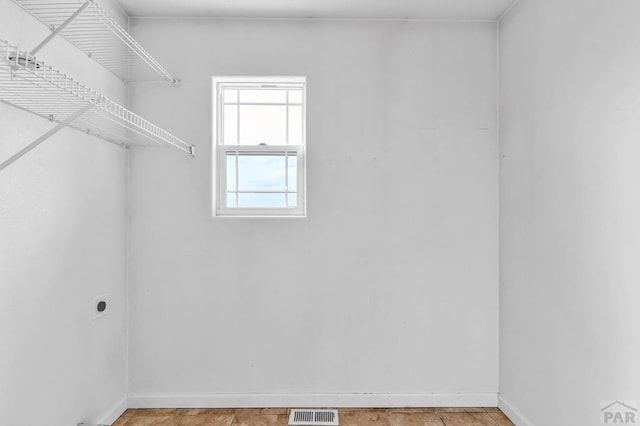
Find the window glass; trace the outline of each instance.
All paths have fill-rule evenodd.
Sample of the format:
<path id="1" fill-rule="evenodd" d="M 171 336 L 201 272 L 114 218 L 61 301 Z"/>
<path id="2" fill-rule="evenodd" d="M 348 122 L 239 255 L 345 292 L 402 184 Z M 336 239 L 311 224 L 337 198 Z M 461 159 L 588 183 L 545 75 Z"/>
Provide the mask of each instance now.
<path id="1" fill-rule="evenodd" d="M 240 136 L 239 140 L 241 145 L 257 145 L 261 144 L 272 145 L 285 145 L 287 136 L 286 127 L 286 106 L 256 105 L 246 105 L 240 104 Z"/>
<path id="2" fill-rule="evenodd" d="M 223 144 L 229 145 L 238 143 L 238 123 L 237 106 L 231 106 L 225 105 L 223 112 Z"/>
<path id="3" fill-rule="evenodd" d="M 296 89 L 294 90 L 289 90 L 289 103 L 296 104 L 302 104 L 302 90 Z"/>
<path id="4" fill-rule="evenodd" d="M 297 189 L 298 161 L 296 152 L 256 153 L 247 153 L 239 151 L 231 151 L 226 153 L 226 206 L 231 208 L 236 207 L 253 208 L 270 207 L 297 207 Z"/>
<path id="5" fill-rule="evenodd" d="M 303 119 L 302 110 L 302 106 L 289 106 L 288 111 L 288 144 L 293 145 L 298 145 L 302 144 L 303 134 L 303 128 L 302 123 Z"/>
<path id="6" fill-rule="evenodd" d="M 238 207 L 243 208 L 285 208 L 286 204 L 285 193 L 238 193 Z"/>
<path id="7" fill-rule="evenodd" d="M 287 163 L 288 179 L 288 187 L 289 191 L 297 191 L 297 157 L 295 153 L 289 153 L 287 158 L 288 164 Z"/>
<path id="8" fill-rule="evenodd" d="M 281 154 L 270 155 L 262 154 L 255 155 L 251 154 L 242 154 L 238 156 L 238 190 L 246 191 L 265 190 L 272 190 L 285 191 L 286 187 L 286 177 L 285 156 Z"/>
<path id="9" fill-rule="evenodd" d="M 238 101 L 238 90 L 232 89 L 224 89 L 223 95 L 225 104 L 226 103 L 237 103 Z"/>
<path id="10" fill-rule="evenodd" d="M 264 89 L 250 89 L 248 90 L 244 89 L 240 91 L 240 103 L 277 103 L 282 104 L 286 103 L 286 90 Z"/>
<path id="11" fill-rule="evenodd" d="M 256 77 L 255 81 L 247 77 L 214 78 L 215 114 L 215 140 L 216 148 L 215 177 L 216 183 L 215 210 L 217 215 L 246 215 L 251 216 L 276 215 L 304 216 L 304 183 L 305 110 L 305 79 L 300 77 L 282 78 Z M 265 82 L 278 81 L 272 85 Z"/>

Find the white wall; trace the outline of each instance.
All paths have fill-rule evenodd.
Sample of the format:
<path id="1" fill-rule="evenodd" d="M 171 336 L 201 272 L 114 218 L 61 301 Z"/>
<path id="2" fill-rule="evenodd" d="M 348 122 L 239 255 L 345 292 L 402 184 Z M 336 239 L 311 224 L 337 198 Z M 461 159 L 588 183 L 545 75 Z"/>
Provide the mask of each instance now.
<path id="1" fill-rule="evenodd" d="M 74 425 L 82 421 L 108 421 L 126 397 L 125 208 L 126 150 L 71 129 L 65 129 L 0 173 L 0 344 L 0 423 L 15 426 L 52 425 Z M 57 39 L 41 51 L 41 58 L 117 101 L 125 101 L 126 89 L 122 82 L 63 40 Z M 0 104 L 0 163 L 52 127 L 49 121 L 5 104 Z M 24 49 L 31 49 L 51 31 L 9 0 L 0 0 L 0 39 L 6 39 Z M 92 321 L 92 297 L 107 293 L 110 297 L 110 314 L 99 321 Z"/>
<path id="2" fill-rule="evenodd" d="M 131 94 L 135 109 L 198 146 L 195 160 L 166 149 L 140 149 L 132 152 L 132 264 L 130 296 L 130 388 L 132 405 L 158 405 L 381 404 L 496 404 L 498 358 L 497 255 L 497 157 L 495 111 L 495 26 L 488 23 L 401 23 L 301 21 L 157 20 L 132 20 L 132 33 L 183 81 L 179 87 L 156 84 L 134 84 Z M 308 77 L 308 219 L 235 219 L 211 217 L 211 75 L 303 75 Z M 390 400 L 379 395 L 402 394 Z"/>
<path id="3" fill-rule="evenodd" d="M 640 50 L 640 3 L 634 0 L 597 1 L 593 0 L 522 0 L 501 23 L 501 134 L 500 219 L 501 284 L 500 291 L 500 391 L 504 408 L 520 413 L 520 424 L 582 426 L 599 424 L 600 400 L 629 399 L 640 400 L 640 310 L 638 305 L 640 298 L 640 200 L 638 159 L 640 155 Z"/>

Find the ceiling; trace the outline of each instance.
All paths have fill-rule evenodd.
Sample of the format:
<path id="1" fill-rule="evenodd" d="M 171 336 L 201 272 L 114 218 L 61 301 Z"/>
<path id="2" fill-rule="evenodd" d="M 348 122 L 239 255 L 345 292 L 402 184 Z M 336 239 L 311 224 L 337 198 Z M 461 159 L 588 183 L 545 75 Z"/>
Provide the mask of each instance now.
<path id="1" fill-rule="evenodd" d="M 179 0 L 117 0 L 130 16 L 213 17 L 250 18 L 307 18 L 330 19 L 423 19 L 446 20 L 495 20 L 515 0 Z"/>

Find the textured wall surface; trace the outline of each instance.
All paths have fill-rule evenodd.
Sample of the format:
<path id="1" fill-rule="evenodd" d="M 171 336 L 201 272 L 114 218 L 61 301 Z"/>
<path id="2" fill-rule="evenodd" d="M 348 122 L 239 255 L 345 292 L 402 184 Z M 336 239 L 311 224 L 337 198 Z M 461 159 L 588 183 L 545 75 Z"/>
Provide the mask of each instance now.
<path id="1" fill-rule="evenodd" d="M 233 394 L 235 404 L 288 402 L 303 394 L 329 395 L 328 399 L 307 400 L 348 404 L 348 394 L 403 394 L 390 403 L 437 401 L 432 393 L 445 396 L 440 402 L 490 403 L 497 393 L 498 346 L 497 251 L 497 186 L 495 25 L 488 23 L 469 24 L 142 19 L 132 21 L 132 32 L 182 80 L 178 88 L 157 84 L 133 84 L 131 94 L 135 109 L 197 145 L 198 155 L 194 160 L 163 149 L 139 149 L 132 153 L 132 246 L 130 388 L 135 403 L 210 404 L 226 401 L 223 394 Z M 302 75 L 308 78 L 308 217 L 304 219 L 211 218 L 211 77 L 215 75 Z"/>
<path id="2" fill-rule="evenodd" d="M 0 402 L 1 424 L 18 426 L 51 425 L 74 425 L 82 421 L 94 422 L 103 421 L 126 397 L 126 347 L 125 250 L 126 150 L 72 129 L 64 129 L 0 173 Z M 38 57 L 119 102 L 125 101 L 126 87 L 120 80 L 64 40 L 56 38 L 40 52 Z M 0 161 L 4 161 L 53 126 L 48 120 L 0 102 Z M 9 0 L 0 0 L 0 38 L 27 50 L 35 46 L 50 33 L 49 29 Z M 110 298 L 109 315 L 92 322 L 92 298 L 106 293 Z"/>
<path id="3" fill-rule="evenodd" d="M 637 328 L 640 323 L 638 279 L 640 275 L 640 198 L 638 165 L 640 122 L 640 54 L 639 2 L 628 0 L 610 2 L 567 0 L 563 2 L 522 0 L 501 23 L 500 43 L 501 111 L 500 241 L 501 260 L 500 315 L 500 397 L 532 425 L 600 425 L 601 400 L 640 400 L 640 337 Z"/>

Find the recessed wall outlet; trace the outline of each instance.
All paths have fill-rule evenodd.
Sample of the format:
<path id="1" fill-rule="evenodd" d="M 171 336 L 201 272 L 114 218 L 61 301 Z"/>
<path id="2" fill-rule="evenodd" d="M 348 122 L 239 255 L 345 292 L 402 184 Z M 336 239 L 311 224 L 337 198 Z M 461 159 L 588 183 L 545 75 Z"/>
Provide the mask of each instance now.
<path id="1" fill-rule="evenodd" d="M 92 308 L 92 316 L 93 320 L 101 318 L 105 316 L 110 312 L 109 299 L 108 295 L 104 295 L 98 296 L 93 299 Z"/>

